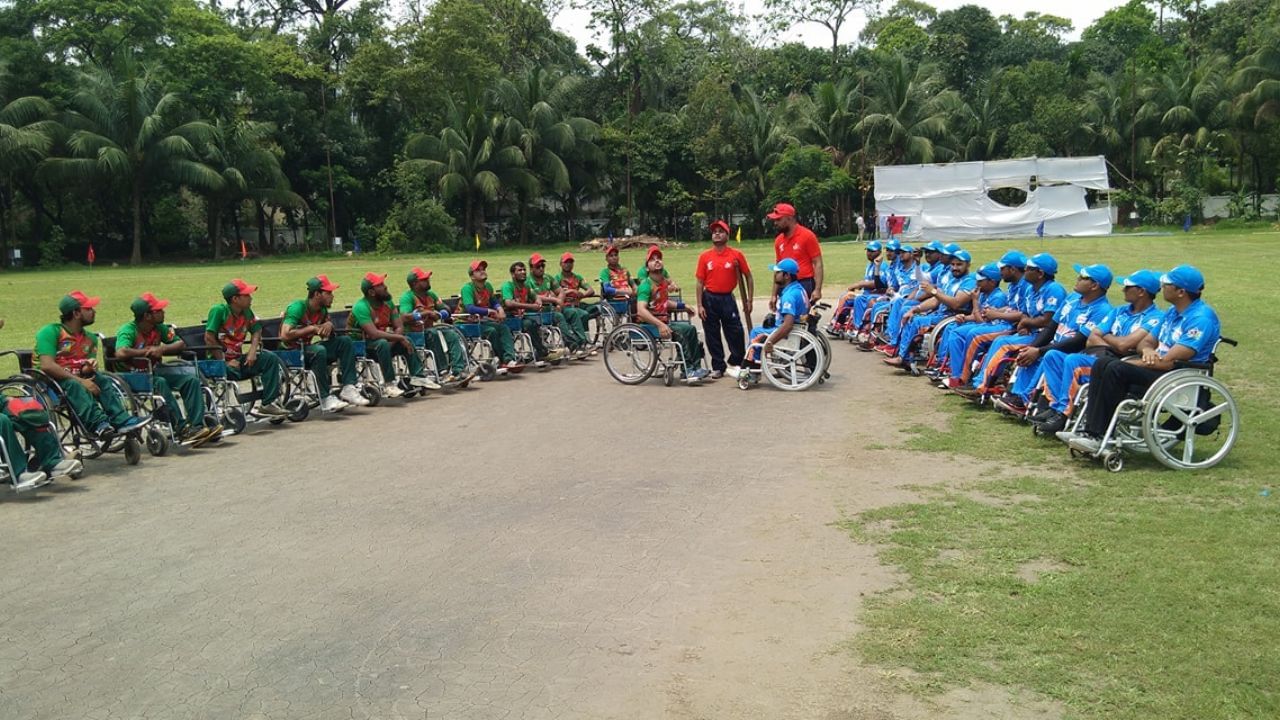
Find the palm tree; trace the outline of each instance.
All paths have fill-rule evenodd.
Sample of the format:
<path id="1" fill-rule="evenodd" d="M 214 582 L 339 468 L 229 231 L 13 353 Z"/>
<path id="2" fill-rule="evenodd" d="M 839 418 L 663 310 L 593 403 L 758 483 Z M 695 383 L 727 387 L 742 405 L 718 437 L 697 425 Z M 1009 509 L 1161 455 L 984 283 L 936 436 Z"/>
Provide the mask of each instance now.
<path id="1" fill-rule="evenodd" d="M 21 97 L 5 103 L 0 94 L 0 253 L 8 249 L 14 240 L 14 227 L 11 217 L 16 181 L 19 177 L 30 174 L 47 155 L 52 146 L 59 127 L 56 122 L 49 119 L 53 114 L 53 108 L 45 99 L 33 96 Z"/>
<path id="2" fill-rule="evenodd" d="M 468 237 L 484 228 L 486 204 L 497 201 L 505 192 L 523 192 L 531 195 L 538 190 L 538 177 L 528 168 L 522 148 L 513 142 L 513 134 L 508 130 L 506 117 L 501 112 L 492 112 L 475 96 L 465 106 L 459 107 L 451 101 L 447 104 L 445 125 L 437 135 L 415 134 L 406 143 L 407 162 L 421 170 L 436 183 L 436 189 L 445 200 L 461 200 L 464 207 L 464 232 Z"/>
<path id="3" fill-rule="evenodd" d="M 824 82 L 815 87 L 812 97 L 802 95 L 794 97 L 787 110 L 792 116 L 792 132 L 800 141 L 820 146 L 836 166 L 844 170 L 852 177 L 861 178 L 865 167 L 865 135 L 855 129 L 865 111 L 865 99 L 861 92 L 861 85 L 846 77 L 836 82 Z M 836 214 L 834 226 L 838 233 L 847 232 L 852 224 L 850 198 L 842 195 L 836 198 Z"/>
<path id="4" fill-rule="evenodd" d="M 776 109 L 763 102 L 753 88 L 739 87 L 734 90 L 735 101 L 734 118 L 746 140 L 746 144 L 742 149 L 741 165 L 747 168 L 743 173 L 743 183 L 752 198 L 751 209 L 757 208 L 764 202 L 767 192 L 767 173 L 777 162 L 785 148 L 797 140 L 787 130 Z"/>
<path id="5" fill-rule="evenodd" d="M 1134 189 L 1144 173 L 1145 163 L 1139 163 L 1139 158 L 1151 157 L 1152 139 L 1140 126 L 1137 112 L 1141 102 L 1136 74 L 1127 71 L 1111 75 L 1093 72 L 1088 78 L 1089 88 L 1084 94 L 1080 106 L 1082 146 L 1093 152 L 1104 155 L 1118 172 L 1127 172 L 1126 180 Z"/>
<path id="6" fill-rule="evenodd" d="M 217 186 L 206 190 L 207 229 L 215 260 L 222 256 L 221 230 L 223 218 L 229 206 L 234 210 L 243 200 L 252 200 L 258 204 L 267 203 L 279 207 L 304 207 L 306 204 L 302 197 L 291 191 L 289 182 L 281 169 L 276 147 L 273 142 L 274 127 L 270 123 L 243 120 L 239 121 L 218 121 L 214 139 L 203 148 L 203 161 L 220 174 L 222 182 Z"/>
<path id="7" fill-rule="evenodd" d="M 1263 160 L 1270 148 L 1267 133 L 1280 116 L 1280 50 L 1273 46 L 1266 46 L 1241 61 L 1238 70 L 1230 77 L 1230 86 L 1237 93 L 1232 108 L 1233 117 L 1231 125 L 1236 129 L 1242 188 L 1246 156 L 1252 174 L 1255 212 L 1261 212 L 1261 195 L 1266 189 L 1267 180 Z"/>
<path id="8" fill-rule="evenodd" d="M 131 202 L 132 220 L 132 239 L 131 264 L 139 264 L 142 258 L 143 198 L 148 188 L 158 182 L 166 181 L 200 190 L 218 188 L 223 180 L 218 173 L 199 161 L 196 147 L 209 144 L 217 132 L 208 122 L 187 120 L 178 94 L 164 91 L 150 72 L 128 65 L 122 78 L 103 68 L 93 68 L 81 75 L 81 89 L 72 96 L 67 125 L 77 128 L 68 138 L 67 145 L 73 157 L 46 159 L 41 168 L 44 178 L 69 184 L 99 182 L 127 188 Z"/>
<path id="9" fill-rule="evenodd" d="M 561 110 L 569 97 L 579 89 L 582 79 L 575 76 L 558 76 L 550 74 L 539 67 L 532 67 L 515 80 L 502 80 L 496 90 L 497 98 L 507 117 L 505 129 L 508 139 L 520 149 L 527 167 L 536 174 L 541 190 L 548 190 L 560 197 L 567 195 L 573 186 L 573 174 L 569 165 L 577 155 L 590 154 L 599 133 L 599 126 L 588 118 L 567 116 Z M 527 209 L 534 195 L 520 193 L 521 242 L 527 242 Z"/>
<path id="10" fill-rule="evenodd" d="M 875 70 L 867 76 L 868 113 L 854 128 L 854 132 L 867 134 L 870 154 L 881 164 L 928 163 L 950 160 L 958 154 L 948 144 L 951 139 L 950 118 L 959 115 L 963 101 L 955 90 L 943 89 L 943 79 L 930 64 L 914 62 L 902 55 L 880 56 Z"/>
<path id="11" fill-rule="evenodd" d="M 1142 94 L 1144 101 L 1137 114 L 1137 123 L 1147 122 L 1159 128 L 1160 138 L 1152 149 L 1153 159 L 1167 158 L 1188 151 L 1211 152 L 1223 149 L 1229 140 L 1224 130 L 1230 118 L 1231 104 L 1225 83 L 1226 58 L 1213 57 L 1196 64 L 1184 59 L 1174 63 L 1168 70 L 1154 74 Z"/>

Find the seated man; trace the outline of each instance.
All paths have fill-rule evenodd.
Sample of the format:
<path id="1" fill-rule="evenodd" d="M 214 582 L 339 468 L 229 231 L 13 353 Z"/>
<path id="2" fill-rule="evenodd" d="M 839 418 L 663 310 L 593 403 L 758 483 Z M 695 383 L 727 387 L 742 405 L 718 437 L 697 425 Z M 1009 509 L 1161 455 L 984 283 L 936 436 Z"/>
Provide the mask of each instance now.
<path id="1" fill-rule="evenodd" d="M 460 305 L 468 313 L 477 317 L 481 327 L 482 337 L 490 343 L 499 365 L 498 372 L 502 374 L 521 371 L 524 366 L 516 360 L 512 334 L 504 323 L 506 315 L 492 286 L 487 280 L 487 262 L 483 260 L 472 261 L 470 268 L 471 281 L 462 287 Z"/>
<path id="2" fill-rule="evenodd" d="M 62 447 L 56 432 L 49 426 L 50 418 L 40 400 L 33 397 L 5 397 L 0 405 L 0 436 L 8 453 L 10 469 L 16 479 L 13 486 L 16 491 L 30 490 L 44 485 L 51 481 L 63 480 L 75 476 L 83 470 L 80 460 L 64 458 Z M 27 453 L 19 443 L 19 433 L 33 452 L 36 465 L 34 469 L 29 467 Z"/>
<path id="3" fill-rule="evenodd" d="M 543 305 L 543 310 L 553 312 L 555 324 L 560 330 L 569 353 L 568 358 L 579 360 L 589 356 L 588 343 L 589 339 L 586 329 L 586 312 L 576 307 L 565 306 L 565 294 L 556 281 L 545 272 L 547 262 L 538 252 L 530 256 L 530 276 L 527 281 L 529 285 Z"/>
<path id="4" fill-rule="evenodd" d="M 709 376 L 709 371 L 700 367 L 703 354 L 703 347 L 695 327 L 690 322 L 670 322 L 670 312 L 675 309 L 682 309 L 682 305 L 669 299 L 670 283 L 664 272 L 661 249 L 655 246 L 649 249 L 646 260 L 647 277 L 641 282 L 637 292 L 637 320 L 655 326 L 661 339 L 667 340 L 675 336 L 680 344 L 684 362 L 685 383 L 696 384 Z"/>
<path id="5" fill-rule="evenodd" d="M 541 336 L 541 324 L 537 319 L 527 316 L 526 312 L 540 312 L 542 305 L 537 298 L 537 293 L 527 284 L 527 270 L 523 262 L 517 261 L 509 267 L 511 279 L 504 283 L 501 289 L 502 305 L 508 316 L 521 319 L 521 329 L 529 336 L 534 350 L 535 366 L 539 368 L 546 367 L 549 361 L 556 361 L 563 357 L 562 350 L 548 351 Z"/>
<path id="6" fill-rule="evenodd" d="M 425 376 L 421 359 L 411 342 L 403 333 L 403 326 L 398 309 L 391 301 L 391 294 L 385 284 L 386 275 L 369 272 L 361 281 L 362 298 L 353 305 L 348 321 L 348 331 L 353 339 L 363 339 L 366 343 L 366 356 L 374 359 L 378 362 L 384 382 L 383 395 L 389 398 L 401 397 L 403 393 L 398 385 L 396 371 L 391 357 L 398 355 L 405 358 L 409 371 L 408 381 L 411 386 L 422 389 L 440 389 L 439 385 Z"/>
<path id="7" fill-rule="evenodd" d="M 431 272 L 415 267 L 408 273 L 407 280 L 409 288 L 399 299 L 399 308 L 406 332 L 423 332 L 427 348 L 443 367 L 438 368 L 442 383 L 459 383 L 469 381 L 475 373 L 468 370 L 467 351 L 465 345 L 457 335 L 448 333 L 440 323 L 448 320 L 450 316 L 448 309 L 431 287 Z"/>
<path id="8" fill-rule="evenodd" d="M 600 311 L 598 305 L 581 303 L 582 298 L 596 297 L 594 289 L 581 275 L 577 275 L 574 271 L 575 259 L 572 253 L 566 252 L 560 257 L 561 273 L 554 278 L 562 291 L 566 318 L 575 318 L 580 325 L 579 331 L 586 337 L 591 338 L 588 328 L 590 320 L 598 316 Z M 573 309 L 579 311 L 571 316 L 568 309 Z M 592 347 L 593 355 L 596 348 Z"/>
<path id="9" fill-rule="evenodd" d="M 1000 287 L 1002 272 L 997 263 L 989 263 L 978 270 L 976 291 L 978 296 L 968 311 L 955 314 L 955 321 L 945 326 L 935 341 L 932 365 L 937 368 L 944 367 L 948 364 L 947 352 L 956 350 L 956 345 L 953 341 L 953 337 L 964 332 L 967 327 L 986 324 L 987 318 L 1007 306 L 1008 302 L 1007 294 Z M 930 376 L 935 376 L 931 370 Z"/>
<path id="10" fill-rule="evenodd" d="M 148 291 L 134 300 L 130 307 L 135 319 L 121 327 L 116 334 L 116 357 L 128 361 L 131 368 L 143 372 L 150 372 L 153 366 L 157 369 L 152 378 L 152 391 L 164 399 L 171 425 L 180 442 L 197 447 L 223 432 L 220 426 L 208 427 L 204 425 L 205 406 L 202 384 L 196 374 L 165 374 L 162 358 L 182 351 L 186 346 L 174 327 L 165 323 L 165 309 L 170 301 L 157 298 Z M 177 403 L 173 388 L 182 396 L 182 404 Z"/>
<path id="11" fill-rule="evenodd" d="M 970 308 L 977 285 L 976 277 L 970 272 L 971 256 L 966 250 L 955 250 L 950 253 L 952 258 L 950 275 L 940 287 L 925 279 L 921 283 L 921 291 L 927 298 L 903 314 L 902 328 L 899 333 L 897 345 L 886 351 L 885 363 L 898 368 L 910 371 L 914 368 L 911 363 L 910 349 L 915 338 L 942 319 L 953 314 L 966 312 Z"/>
<path id="12" fill-rule="evenodd" d="M 340 287 L 328 279 L 326 275 L 319 275 L 306 281 L 307 297 L 292 302 L 285 310 L 280 331 L 283 348 L 303 350 L 306 366 L 314 375 L 321 399 L 321 411 L 325 413 L 339 412 L 349 405 L 366 406 L 370 404 L 355 385 L 358 379 L 353 342 L 350 337 L 336 334 L 328 312 L 334 299 L 334 291 Z M 338 396 L 332 394 L 330 365 L 337 363 L 341 389 Z"/>
<path id="13" fill-rule="evenodd" d="M 774 273 L 774 283 L 780 288 L 777 294 L 777 307 L 774 326 L 770 328 L 759 326 L 751 329 L 751 343 L 747 357 L 748 366 L 759 367 L 763 355 L 771 353 L 775 345 L 790 335 L 791 331 L 808 311 L 808 293 L 798 279 L 799 265 L 793 258 L 784 258 L 771 267 Z"/>
<path id="14" fill-rule="evenodd" d="M 259 288 L 236 278 L 222 288 L 225 303 L 214 305 L 209 311 L 205 328 L 205 344 L 213 348 L 211 355 L 226 362 L 228 378 L 234 381 L 247 380 L 254 377 L 260 377 L 261 391 L 258 412 L 264 416 L 283 417 L 289 414 L 279 403 L 283 364 L 273 353 L 261 353 L 262 325 L 251 309 L 252 295 Z M 247 339 L 248 349 L 243 349 Z"/>
<path id="15" fill-rule="evenodd" d="M 948 284 L 952 279 L 951 266 L 956 254 L 962 251 L 959 245 L 952 243 L 944 246 L 934 245 L 940 249 L 935 253 L 929 253 L 926 245 L 926 257 L 935 256 L 936 260 L 932 262 L 926 274 L 922 267 L 919 279 L 913 278 L 918 289 L 909 296 L 903 296 L 896 298 L 887 305 L 880 305 L 873 309 L 873 314 L 887 313 L 887 318 L 884 323 L 883 341 L 873 348 L 894 358 L 904 328 L 904 317 L 906 312 L 928 298 L 925 287 L 927 285 L 938 287 Z M 873 317 L 868 324 L 875 324 Z M 870 348 L 864 344 L 864 349 Z"/>
<path id="16" fill-rule="evenodd" d="M 1030 284 L 1031 290 L 1024 295 L 1026 302 L 1019 312 L 1020 319 L 1015 322 L 1013 334 L 996 336 L 989 340 L 990 346 L 983 357 L 979 370 L 972 374 L 970 358 L 977 358 L 974 344 L 984 342 L 988 335 L 977 335 L 966 350 L 966 359 L 959 384 L 952 384 L 951 389 L 962 396 L 975 400 L 988 395 L 987 377 L 1005 362 L 1016 356 L 1016 350 L 1031 343 L 1042 329 L 1049 326 L 1067 294 L 1064 288 L 1055 280 L 1057 260 L 1047 253 L 1039 253 L 1027 261 L 1024 277 Z"/>
<path id="17" fill-rule="evenodd" d="M 999 279 L 1008 284 L 1004 294 L 1007 301 L 1002 305 L 994 305 L 983 309 L 982 320 L 949 326 L 940 354 L 948 360 L 939 369 L 937 376 L 942 389 L 956 389 L 967 383 L 972 373 L 974 363 L 981 359 L 990 343 L 996 338 L 1011 333 L 1015 324 L 1024 318 L 1023 311 L 1031 308 L 1033 288 L 1024 277 L 1028 258 L 1020 251 L 1012 250 L 1005 253 L 996 264 L 1000 274 Z"/>
<path id="18" fill-rule="evenodd" d="M 1149 270 L 1140 270 L 1121 280 L 1126 304 L 1113 308 L 1107 318 L 1089 333 L 1084 351 L 1070 354 L 1055 349 L 1045 353 L 1041 361 L 1041 392 L 1038 402 L 1038 411 L 1028 416 L 1044 435 L 1061 432 L 1065 427 L 1076 395 L 1080 387 L 1089 382 L 1091 369 L 1099 356 L 1123 357 L 1136 353 L 1144 340 L 1158 331 L 1163 314 L 1153 301 L 1160 290 L 1159 275 Z"/>
<path id="19" fill-rule="evenodd" d="M 619 248 L 615 245 L 609 245 L 605 251 L 606 267 L 602 268 L 599 277 L 604 297 L 612 299 L 626 300 L 634 297 L 637 283 L 626 268 L 620 265 L 619 260 L 620 255 Z"/>
<path id="20" fill-rule="evenodd" d="M 1004 394 L 993 402 L 996 407 L 1017 415 L 1026 415 L 1030 394 L 1040 382 L 1042 372 L 1040 358 L 1051 349 L 1071 353 L 1083 351 L 1089 334 L 1111 313 L 1111 306 L 1106 296 L 1112 281 L 1112 273 L 1106 265 L 1096 264 L 1087 266 L 1075 265 L 1075 270 L 1078 274 L 1074 291 L 1059 308 L 1050 324 L 1041 329 L 1032 342 L 1018 349 L 1015 358 L 1016 367 L 1013 380 Z"/>
<path id="21" fill-rule="evenodd" d="M 1193 266 L 1182 264 L 1160 277 L 1162 297 L 1171 306 L 1164 314 L 1156 334 L 1143 339 L 1140 356 L 1127 358 L 1100 357 L 1094 364 L 1083 426 L 1078 433 L 1061 432 L 1057 435 L 1077 451 L 1095 455 L 1101 450 L 1101 441 L 1120 402 L 1129 394 L 1143 392 L 1160 376 L 1174 369 L 1182 362 L 1206 363 L 1211 361 L 1214 348 L 1220 337 L 1220 323 L 1215 311 L 1201 299 L 1205 284 L 1203 274 Z"/>
<path id="22" fill-rule="evenodd" d="M 838 327 L 846 325 L 855 328 L 860 324 L 868 306 L 876 296 L 884 295 L 887 290 L 888 284 L 882 273 L 880 258 L 883 246 L 877 241 L 872 241 L 865 247 L 866 264 L 862 278 L 848 286 L 847 291 L 836 306 L 836 311 L 828 328 L 829 332 L 835 331 Z"/>
<path id="23" fill-rule="evenodd" d="M 96 320 L 96 308 L 101 298 L 87 296 L 79 291 L 73 291 L 59 301 L 60 322 L 44 326 L 36 333 L 35 346 L 39 369 L 59 385 L 70 408 L 89 430 L 100 439 L 106 439 L 119 432 L 132 432 L 144 426 L 149 420 L 131 416 L 127 411 L 118 389 L 111 383 L 97 384 L 98 336 L 84 330 Z"/>

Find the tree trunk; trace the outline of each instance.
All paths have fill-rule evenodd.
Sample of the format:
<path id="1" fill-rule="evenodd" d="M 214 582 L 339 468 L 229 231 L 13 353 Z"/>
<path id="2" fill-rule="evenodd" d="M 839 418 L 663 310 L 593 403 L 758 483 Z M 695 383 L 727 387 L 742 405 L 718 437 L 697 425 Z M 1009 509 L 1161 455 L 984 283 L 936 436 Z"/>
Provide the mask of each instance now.
<path id="1" fill-rule="evenodd" d="M 267 241 L 264 225 L 264 212 L 261 203 L 255 200 L 254 203 L 258 240 L 258 245 L 261 252 L 265 248 L 270 247 Z"/>
<path id="2" fill-rule="evenodd" d="M 464 219 L 464 232 L 468 240 L 474 236 L 475 230 L 473 211 L 473 205 L 474 201 L 471 193 L 467 193 L 465 198 Z"/>
<path id="3" fill-rule="evenodd" d="M 218 203 L 211 197 L 206 197 L 206 225 L 209 243 L 213 252 L 213 257 L 215 261 L 220 260 L 222 255 L 220 241 L 220 213 L 218 207 Z"/>
<path id="4" fill-rule="evenodd" d="M 133 181 L 132 200 L 132 211 L 133 239 L 130 265 L 140 265 L 142 258 L 141 246 L 142 226 L 142 190 L 140 178 Z"/>

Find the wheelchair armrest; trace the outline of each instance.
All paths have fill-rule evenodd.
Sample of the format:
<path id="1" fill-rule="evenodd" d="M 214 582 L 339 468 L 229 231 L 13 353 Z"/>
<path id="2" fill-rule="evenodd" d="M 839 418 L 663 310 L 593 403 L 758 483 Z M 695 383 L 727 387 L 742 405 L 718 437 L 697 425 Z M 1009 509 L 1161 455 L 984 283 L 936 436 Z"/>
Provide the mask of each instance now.
<path id="1" fill-rule="evenodd" d="M 1219 341 L 1228 345 L 1234 347 L 1238 346 L 1238 342 L 1234 339 L 1224 336 L 1220 336 Z"/>
<path id="2" fill-rule="evenodd" d="M 1214 367 L 1214 362 L 1208 362 L 1177 361 L 1173 363 L 1173 369 L 1190 369 L 1212 371 Z"/>

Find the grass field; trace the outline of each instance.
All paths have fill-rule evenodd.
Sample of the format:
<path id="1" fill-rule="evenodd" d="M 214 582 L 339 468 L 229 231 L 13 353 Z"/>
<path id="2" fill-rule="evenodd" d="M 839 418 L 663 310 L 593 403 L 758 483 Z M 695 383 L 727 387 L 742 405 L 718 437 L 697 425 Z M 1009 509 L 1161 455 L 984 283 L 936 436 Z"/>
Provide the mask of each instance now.
<path id="1" fill-rule="evenodd" d="M 1241 341 L 1239 348 L 1225 348 L 1219 373 L 1241 404 L 1243 435 L 1229 459 L 1209 472 L 1174 473 L 1138 458 L 1119 476 L 1068 459 L 1061 444 L 1032 438 L 1028 429 L 939 394 L 939 409 L 950 418 L 947 431 L 929 430 L 924 422 L 905 443 L 907 450 L 971 455 L 984 460 L 1046 468 L 1047 474 L 974 480 L 948 491 L 922 489 L 925 501 L 885 508 L 849 520 L 851 534 L 883 544 L 883 559 L 904 570 L 905 588 L 871 600 L 859 646 L 865 656 L 889 668 L 913 668 L 912 683 L 926 690 L 976 680 L 1026 687 L 1063 702 L 1073 716 L 1105 718 L 1280 717 L 1280 637 L 1272 627 L 1280 612 L 1280 562 L 1272 544 L 1280 513 L 1280 455 L 1271 443 L 1280 435 L 1280 377 L 1274 372 L 1280 311 L 1273 283 L 1280 252 L 1280 232 L 1207 232 L 1167 236 L 968 243 L 977 263 L 992 260 L 1008 247 L 1055 253 L 1067 279 L 1075 262 L 1107 262 L 1118 275 L 1146 266 L 1160 271 L 1186 261 L 1200 266 L 1207 278 L 1206 300 L 1218 309 L 1225 334 Z M 342 285 L 337 302 L 346 306 L 358 297 L 358 280 L 365 271 L 390 272 L 390 287 L 398 296 L 408 269 L 417 264 L 432 270 L 439 294 L 454 294 L 464 282 L 471 253 L 425 257 L 333 257 L 157 267 L 77 269 L 0 274 L 0 347 L 29 347 L 36 327 L 56 319 L 56 300 L 72 288 L 105 297 L 96 329 L 110 333 L 128 319 L 127 303 L 145 289 L 172 300 L 170 322 L 199 323 L 227 280 L 238 276 L 263 287 L 254 302 L 259 315 L 278 315 L 312 274 L 324 272 Z M 829 288 L 862 272 L 862 245 L 829 244 L 825 249 Z M 668 251 L 668 265 L 679 283 L 691 289 L 694 260 L 701 247 Z M 507 278 L 506 265 L 529 254 L 523 249 L 486 252 L 495 286 Z M 762 281 L 773 252 L 766 240 L 741 245 Z M 579 253 L 578 273 L 594 278 L 604 260 L 598 253 Z M 632 250 L 622 261 L 635 272 L 642 254 Z M 554 264 L 563 247 L 539 249 Z M 1031 580 L 1018 575 L 1029 566 L 1043 571 Z M 914 382 L 885 373 L 885 384 Z M 866 355 L 836 361 L 872 362 Z"/>

